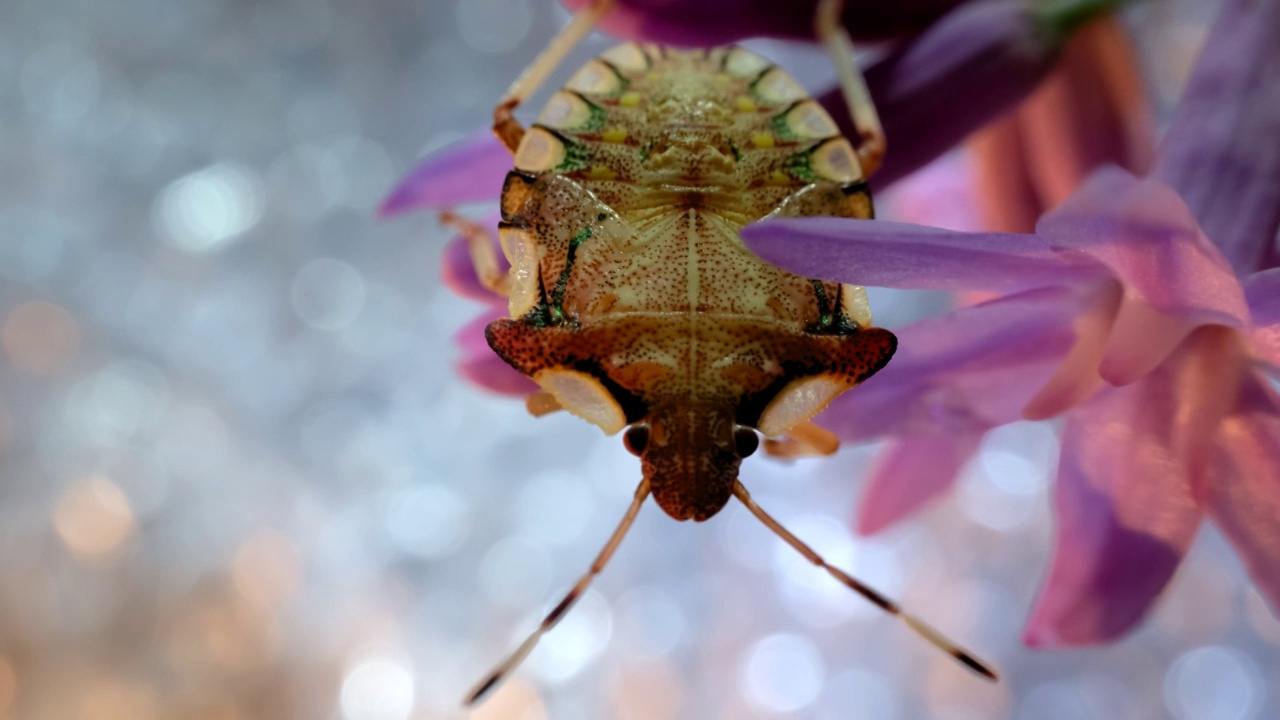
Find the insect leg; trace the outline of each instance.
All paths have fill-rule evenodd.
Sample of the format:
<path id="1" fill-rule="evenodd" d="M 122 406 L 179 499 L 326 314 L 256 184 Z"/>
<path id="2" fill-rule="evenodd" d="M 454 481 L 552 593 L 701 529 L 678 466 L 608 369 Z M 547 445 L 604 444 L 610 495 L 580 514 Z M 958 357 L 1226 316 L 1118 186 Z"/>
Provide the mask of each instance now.
<path id="1" fill-rule="evenodd" d="M 836 435 L 829 430 L 821 427 L 810 421 L 806 421 L 787 431 L 786 437 L 779 439 L 765 438 L 764 447 L 767 454 L 774 457 L 789 458 L 813 456 L 827 456 L 835 453 L 839 447 L 839 441 Z"/>
<path id="2" fill-rule="evenodd" d="M 572 49 L 612 7 L 613 0 L 594 0 L 575 15 L 571 21 L 550 43 L 514 82 L 494 111 L 494 132 L 510 152 L 514 154 L 525 131 L 513 114 L 515 108 L 533 94 Z"/>
<path id="3" fill-rule="evenodd" d="M 472 706 L 524 660 L 544 634 L 556 625 L 587 589 L 594 578 L 605 566 L 631 526 L 650 490 L 648 478 L 641 481 L 635 492 L 632 503 L 612 535 L 593 562 L 589 569 L 559 603 L 548 613 L 530 636 L 506 659 L 468 693 L 463 705 Z"/>
<path id="4" fill-rule="evenodd" d="M 857 151 L 864 177 L 869 177 L 879 166 L 886 149 L 886 140 L 881 123 L 863 77 L 855 61 L 853 43 L 841 22 L 844 0 L 819 0 L 814 22 L 816 34 L 831 56 L 837 70 L 840 84 L 855 127 L 860 135 Z"/>
<path id="5" fill-rule="evenodd" d="M 501 270 L 495 250 L 497 244 L 490 229 L 451 211 L 443 211 L 440 215 L 440 222 L 458 231 L 461 236 L 466 239 L 472 262 L 478 278 L 484 287 L 505 297 L 509 294 L 509 275 Z"/>
<path id="6" fill-rule="evenodd" d="M 796 537 L 756 504 L 740 481 L 735 480 L 733 492 L 736 497 L 764 524 L 812 563 L 822 568 L 838 580 L 889 614 L 898 616 L 915 632 L 933 645 L 946 652 L 973 671 L 992 681 L 998 680 L 996 673 L 987 665 L 921 620 L 906 612 L 896 603 L 841 570 L 830 565 L 812 549 Z"/>

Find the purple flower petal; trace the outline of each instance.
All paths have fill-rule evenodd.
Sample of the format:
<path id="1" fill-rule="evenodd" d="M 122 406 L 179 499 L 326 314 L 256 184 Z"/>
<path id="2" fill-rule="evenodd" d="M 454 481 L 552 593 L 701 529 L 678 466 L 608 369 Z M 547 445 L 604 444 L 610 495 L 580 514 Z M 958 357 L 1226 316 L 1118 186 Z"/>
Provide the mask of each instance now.
<path id="1" fill-rule="evenodd" d="M 1020 419 L 1023 406 L 1044 384 L 1067 353 L 1074 339 L 1072 319 L 1079 312 L 1074 295 L 1062 289 L 1043 289 L 959 309 L 945 316 L 925 320 L 896 331 L 900 343 L 894 359 L 882 370 L 855 389 L 836 398 L 816 421 L 846 440 L 862 440 L 889 434 L 981 433 L 991 427 Z"/>
<path id="2" fill-rule="evenodd" d="M 1114 639 L 1134 627 L 1166 584 L 1195 535 L 1202 513 L 1193 494 L 1212 456 L 1214 430 L 1233 402 L 1240 364 L 1236 334 L 1222 328 L 1204 328 L 1195 332 L 1170 359 L 1138 383 L 1122 388 L 1106 388 L 1068 415 L 1054 497 L 1057 526 L 1053 565 L 1023 639 L 1031 646 L 1079 645 Z"/>
<path id="3" fill-rule="evenodd" d="M 1101 276 L 1103 268 L 1085 258 L 1065 257 L 1053 251 L 1047 242 L 1035 235 L 995 233 L 962 233 L 903 223 L 823 217 L 771 219 L 745 227 L 740 234 L 748 248 L 768 261 L 796 274 L 858 285 L 911 289 L 930 289 L 956 291 L 973 290 L 1016 292 L 1029 288 L 1062 285 Z"/>
<path id="4" fill-rule="evenodd" d="M 492 291 L 481 283 L 472 260 L 467 239 L 462 236 L 457 236 L 446 246 L 441 267 L 442 280 L 449 289 L 460 296 L 493 305 L 506 306 L 506 298 Z M 498 261 L 499 268 L 505 275 L 510 266 L 502 252 L 495 232 L 491 237 L 493 250 Z M 501 216 L 495 214 L 485 218 L 482 222 L 486 227 L 495 228 Z"/>
<path id="5" fill-rule="evenodd" d="M 922 166 L 955 145 L 972 132 L 1007 111 L 1032 92 L 1053 65 L 1064 39 L 1076 25 L 1064 21 L 1065 16 L 1033 12 L 1028 4 L 1015 0 L 981 0 L 960 5 L 888 58 L 870 68 L 865 75 L 885 130 L 889 148 L 883 167 L 869 179 L 874 189 L 882 188 Z M 856 138 L 843 97 L 838 89 L 819 97 L 848 137 Z"/>
<path id="6" fill-rule="evenodd" d="M 402 180 L 383 202 L 379 212 L 384 217 L 419 208 L 443 209 L 462 204 L 495 199 L 499 196 L 506 173 L 512 168 L 512 157 L 491 132 L 486 130 L 440 152 L 427 157 Z"/>
<path id="7" fill-rule="evenodd" d="M 856 525 L 858 534 L 869 535 L 876 533 L 912 513 L 951 488 L 960 470 L 975 453 L 982 440 L 982 432 L 946 435 L 909 436 L 896 439 L 879 454 L 863 497 Z"/>
<path id="8" fill-rule="evenodd" d="M 1255 274 L 1246 284 L 1246 294 L 1250 306 L 1254 327 L 1250 332 L 1254 353 L 1276 368 L 1280 368 L 1280 267 Z"/>
<path id="9" fill-rule="evenodd" d="M 1201 232 L 1182 199 L 1170 188 L 1157 180 L 1140 180 L 1115 167 L 1095 172 L 1072 198 L 1037 222 L 1037 232 L 1065 250 L 1081 252 L 1104 264 L 1135 294 L 1159 312 L 1196 324 L 1219 324 L 1242 328 L 1248 323 L 1248 311 L 1238 279 L 1219 252 Z"/>
<path id="10" fill-rule="evenodd" d="M 616 0 L 616 5 L 602 21 L 602 28 L 616 37 L 681 46 L 708 46 L 726 44 L 750 37 L 765 36 L 812 40 L 816 0 L 797 0 L 786 2 L 769 0 Z M 904 0 L 890 4 L 869 0 L 849 0 L 844 8 L 844 24 L 852 35 L 859 38 L 881 38 L 917 32 L 962 0 Z M 579 10 L 588 0 L 561 0 L 568 9 Z"/>
<path id="11" fill-rule="evenodd" d="M 1219 460 L 1207 484 L 1207 503 L 1210 514 L 1240 554 L 1252 579 L 1269 601 L 1274 612 L 1280 612 L 1280 400 L 1257 375 L 1250 374 L 1243 380 L 1238 407 L 1223 423 L 1219 432 L 1220 451 Z"/>
<path id="12" fill-rule="evenodd" d="M 1202 228 L 1243 277 L 1275 263 L 1273 244 L 1280 221 L 1280 147 L 1275 143 L 1280 134 L 1280 57 L 1280 4 L 1269 0 L 1225 0 L 1161 148 L 1154 176 L 1171 185 L 1187 202 Z"/>
<path id="13" fill-rule="evenodd" d="M 480 387 L 502 394 L 525 396 L 539 389 L 536 383 L 513 368 L 492 351 L 485 337 L 485 327 L 494 320 L 506 316 L 505 312 L 496 309 L 484 313 L 471 321 L 457 331 L 453 339 L 463 353 L 457 365 L 458 370 L 464 377 Z"/>

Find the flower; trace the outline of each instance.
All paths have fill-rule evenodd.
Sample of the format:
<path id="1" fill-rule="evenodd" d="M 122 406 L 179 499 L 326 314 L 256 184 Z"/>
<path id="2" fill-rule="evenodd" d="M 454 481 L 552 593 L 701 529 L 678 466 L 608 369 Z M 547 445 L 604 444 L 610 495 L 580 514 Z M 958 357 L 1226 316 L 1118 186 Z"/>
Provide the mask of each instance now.
<path id="1" fill-rule="evenodd" d="M 823 420 L 843 437 L 896 436 L 871 483 L 861 525 L 876 530 L 945 490 L 986 429 L 1015 420 L 1067 414 L 1053 499 L 1057 524 L 1053 562 L 1024 636 L 1032 645 L 1072 645 L 1111 640 L 1135 626 L 1167 583 L 1205 516 L 1215 521 L 1244 559 L 1250 575 L 1275 608 L 1280 602 L 1280 399 L 1268 385 L 1258 361 L 1276 365 L 1280 279 L 1269 264 L 1280 217 L 1280 154 L 1273 141 L 1280 124 L 1280 53 L 1272 33 L 1280 23 L 1280 1 L 1227 0 L 1149 178 L 1140 180 L 1115 169 L 1094 175 L 1064 206 L 1040 219 L 1034 234 L 954 233 L 912 226 L 818 218 L 772 221 L 744 229 L 747 246 L 790 271 L 860 284 L 1001 292 L 998 298 L 898 332 L 900 357 L 863 386 L 833 403 Z"/>

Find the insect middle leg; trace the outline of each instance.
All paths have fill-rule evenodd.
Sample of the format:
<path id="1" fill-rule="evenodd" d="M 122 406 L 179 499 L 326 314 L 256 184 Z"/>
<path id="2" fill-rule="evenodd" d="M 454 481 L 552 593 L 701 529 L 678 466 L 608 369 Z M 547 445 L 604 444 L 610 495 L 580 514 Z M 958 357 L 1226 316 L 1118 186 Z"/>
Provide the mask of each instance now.
<path id="1" fill-rule="evenodd" d="M 828 456 L 833 454 L 839 449 L 839 439 L 833 432 L 810 421 L 807 421 L 791 429 L 784 438 L 777 439 L 765 438 L 764 447 L 767 454 L 774 457 L 787 458 L 818 456 Z"/>
<path id="2" fill-rule="evenodd" d="M 515 81 L 495 109 L 493 130 L 501 142 L 514 154 L 526 130 L 513 115 L 515 108 L 535 92 L 578 42 L 589 33 L 596 24 L 612 7 L 614 0 L 594 0 L 575 15 L 571 21 L 549 44 Z"/>
<path id="3" fill-rule="evenodd" d="M 856 151 L 860 162 L 863 178 L 868 177 L 879 167 L 886 150 L 887 143 L 881 123 L 861 72 L 856 63 L 851 39 L 841 22 L 844 0 L 819 0 L 814 20 L 815 32 L 828 51 L 837 69 L 840 84 L 855 127 L 860 136 Z"/>

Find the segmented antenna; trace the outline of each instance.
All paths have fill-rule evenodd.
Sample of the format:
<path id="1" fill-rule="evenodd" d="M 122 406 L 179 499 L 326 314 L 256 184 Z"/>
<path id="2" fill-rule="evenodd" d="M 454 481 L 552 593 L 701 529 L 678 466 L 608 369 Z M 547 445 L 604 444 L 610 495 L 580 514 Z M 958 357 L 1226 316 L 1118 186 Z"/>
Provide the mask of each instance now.
<path id="1" fill-rule="evenodd" d="M 900 617 L 909 628 L 936 647 L 950 655 L 971 670 L 989 680 L 998 681 L 997 673 L 985 663 L 918 618 L 906 612 L 896 603 L 839 569 L 830 565 L 818 554 L 795 536 L 755 503 L 740 481 L 735 480 L 733 493 L 760 521 L 812 563 L 822 568 L 835 578 L 889 614 Z"/>
<path id="2" fill-rule="evenodd" d="M 631 504 L 621 521 L 588 570 L 565 596 L 544 618 L 539 625 L 513 653 L 470 690 L 463 701 L 465 706 L 472 706 L 500 682 L 526 658 L 543 635 L 555 626 L 578 600 L 606 565 L 631 526 L 649 492 L 650 484 L 647 478 L 641 481 L 636 490 Z"/>

